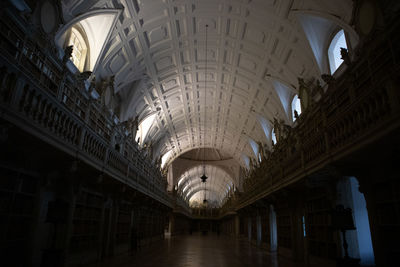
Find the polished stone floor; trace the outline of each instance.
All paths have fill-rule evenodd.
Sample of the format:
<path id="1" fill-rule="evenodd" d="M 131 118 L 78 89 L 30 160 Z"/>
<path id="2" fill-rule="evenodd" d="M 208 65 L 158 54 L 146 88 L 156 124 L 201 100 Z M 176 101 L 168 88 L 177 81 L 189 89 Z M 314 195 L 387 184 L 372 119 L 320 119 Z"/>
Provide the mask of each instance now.
<path id="1" fill-rule="evenodd" d="M 195 235 L 186 235 L 167 238 L 158 244 L 148 248 L 144 248 L 137 252 L 111 259 L 105 263 L 96 266 L 103 267 L 107 266 L 126 267 L 136 266 L 145 267 L 169 266 L 174 267 L 249 267 L 257 267 L 261 266 L 266 267 L 291 267 L 298 266 L 289 261 L 282 258 L 277 259 L 276 255 L 267 253 L 266 249 L 261 249 L 249 244 L 249 242 L 225 236 L 209 235 L 205 236 Z"/>

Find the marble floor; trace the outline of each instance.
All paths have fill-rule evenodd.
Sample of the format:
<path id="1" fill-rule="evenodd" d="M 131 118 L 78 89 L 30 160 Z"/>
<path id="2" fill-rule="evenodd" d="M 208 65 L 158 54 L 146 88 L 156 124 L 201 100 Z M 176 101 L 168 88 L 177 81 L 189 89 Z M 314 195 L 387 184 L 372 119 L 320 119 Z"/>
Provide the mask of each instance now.
<path id="1" fill-rule="evenodd" d="M 261 266 L 266 267 L 294 267 L 300 266 L 283 258 L 278 259 L 276 255 L 267 253 L 266 249 L 261 249 L 251 245 L 246 241 L 225 236 L 209 235 L 206 236 L 193 234 L 195 235 L 185 235 L 168 238 L 158 244 L 148 248 L 144 248 L 137 252 L 127 255 L 122 255 L 109 260 L 100 264 L 94 265 L 100 267 L 112 266 L 119 267 L 129 267 L 133 266 L 148 267 L 166 266 L 175 267 L 249 267 L 257 267 Z"/>

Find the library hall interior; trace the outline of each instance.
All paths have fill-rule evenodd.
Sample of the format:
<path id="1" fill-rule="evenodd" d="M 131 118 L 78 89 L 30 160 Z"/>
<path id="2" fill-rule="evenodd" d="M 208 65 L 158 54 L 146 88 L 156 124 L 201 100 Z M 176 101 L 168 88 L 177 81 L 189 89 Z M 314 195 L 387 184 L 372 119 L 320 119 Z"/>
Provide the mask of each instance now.
<path id="1" fill-rule="evenodd" d="M 0 2 L 0 266 L 9 267 L 262 267 L 400 267 L 400 172 L 397 168 L 400 164 L 400 1 L 395 0 L 4 0 Z"/>

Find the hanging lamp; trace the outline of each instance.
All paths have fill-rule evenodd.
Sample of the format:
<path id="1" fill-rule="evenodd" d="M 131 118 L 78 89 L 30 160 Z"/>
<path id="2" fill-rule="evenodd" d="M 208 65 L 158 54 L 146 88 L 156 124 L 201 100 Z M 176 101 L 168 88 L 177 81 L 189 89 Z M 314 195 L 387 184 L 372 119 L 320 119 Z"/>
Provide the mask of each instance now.
<path id="1" fill-rule="evenodd" d="M 206 183 L 204 183 L 204 195 L 203 204 L 207 204 L 206 189 Z"/>
<path id="2" fill-rule="evenodd" d="M 208 177 L 206 176 L 205 169 L 205 151 L 206 145 L 205 147 L 206 129 L 206 124 L 205 126 L 206 120 L 206 96 L 207 76 L 207 60 L 208 62 L 207 53 L 207 49 L 208 33 L 207 28 L 208 30 L 208 26 L 206 23 L 205 34 L 205 68 L 204 87 L 204 129 L 203 148 L 203 175 L 199 178 L 201 179 L 203 183 L 205 183 Z M 204 204 L 206 201 L 206 199 L 204 199 L 203 202 Z"/>

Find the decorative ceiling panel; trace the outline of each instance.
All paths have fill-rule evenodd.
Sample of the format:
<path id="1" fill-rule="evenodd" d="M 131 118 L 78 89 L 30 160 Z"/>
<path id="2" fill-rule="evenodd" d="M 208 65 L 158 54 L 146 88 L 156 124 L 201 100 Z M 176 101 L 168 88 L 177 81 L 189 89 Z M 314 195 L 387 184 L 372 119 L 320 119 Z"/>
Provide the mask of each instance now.
<path id="1" fill-rule="evenodd" d="M 96 1 L 92 6 L 79 0 L 64 2 L 64 17 L 68 19 L 92 9 L 107 8 L 123 9 L 106 49 L 99 75 L 105 77 L 114 75 L 119 93 L 123 97 L 121 118 L 126 119 L 138 115 L 143 118 L 150 114 L 157 112 L 154 128 L 148 138 L 157 138 L 164 141 L 152 140 L 160 146 L 157 150 L 162 154 L 171 150 L 172 154 L 171 161 L 192 148 L 213 147 L 237 160 L 238 164 L 245 166 L 242 155 L 255 157 L 249 145 L 249 138 L 256 142 L 271 143 L 270 135 L 266 136 L 259 118 L 265 121 L 271 121 L 275 118 L 286 120 L 287 125 L 291 123 L 283 107 L 289 103 L 282 103 L 273 82 L 278 81 L 289 88 L 287 93 L 289 101 L 296 93 L 297 77 L 306 77 L 319 76 L 318 68 L 297 20 L 290 16 L 291 9 L 297 8 L 321 10 L 328 9 L 334 14 L 343 14 L 343 18 L 350 18 L 351 11 L 341 10 L 331 1 L 299 0 L 201 0 L 132 0 Z M 214 190 L 222 194 L 223 186 L 218 184 Z M 144 76 L 149 82 L 133 83 Z M 206 44 L 206 24 L 208 26 Z"/>

